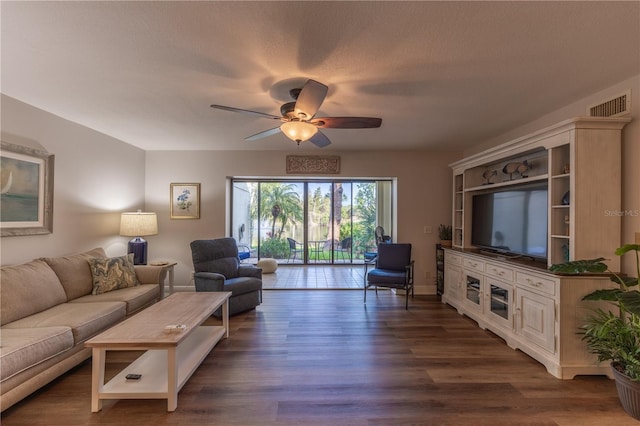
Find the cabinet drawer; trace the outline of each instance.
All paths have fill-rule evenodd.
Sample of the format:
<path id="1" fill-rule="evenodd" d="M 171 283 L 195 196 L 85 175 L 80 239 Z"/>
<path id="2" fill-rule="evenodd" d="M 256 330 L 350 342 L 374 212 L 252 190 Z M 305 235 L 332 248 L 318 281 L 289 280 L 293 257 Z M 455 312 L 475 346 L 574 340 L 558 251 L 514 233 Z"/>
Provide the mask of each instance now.
<path id="1" fill-rule="evenodd" d="M 516 282 L 519 284 L 532 289 L 535 289 L 544 293 L 554 296 L 556 292 L 555 290 L 556 284 L 554 280 L 549 279 L 534 275 L 521 272 L 516 272 Z"/>
<path id="2" fill-rule="evenodd" d="M 463 265 L 465 268 L 476 271 L 480 272 L 484 272 L 484 266 L 485 266 L 484 262 L 477 260 L 473 258 L 468 258 L 466 257 L 462 259 Z"/>
<path id="3" fill-rule="evenodd" d="M 451 252 L 446 252 L 445 257 L 445 262 L 450 264 L 461 265 L 462 263 L 462 257 L 456 254 L 450 253 Z"/>
<path id="4" fill-rule="evenodd" d="M 485 268 L 485 272 L 486 274 L 509 282 L 513 281 L 513 275 L 514 271 L 512 269 L 501 266 L 496 264 L 490 263 L 486 263 Z"/>

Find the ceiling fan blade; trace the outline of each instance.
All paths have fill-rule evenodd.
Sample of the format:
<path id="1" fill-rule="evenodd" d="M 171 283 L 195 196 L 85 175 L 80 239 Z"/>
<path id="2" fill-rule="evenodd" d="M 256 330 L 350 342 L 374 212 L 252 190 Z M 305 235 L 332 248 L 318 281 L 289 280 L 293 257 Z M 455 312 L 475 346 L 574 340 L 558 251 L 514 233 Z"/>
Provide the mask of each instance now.
<path id="1" fill-rule="evenodd" d="M 245 138 L 245 140 L 250 141 L 252 141 L 267 137 L 276 134 L 280 132 L 280 127 L 275 128 L 260 132 L 251 136 Z"/>
<path id="2" fill-rule="evenodd" d="M 321 128 L 338 128 L 347 129 L 370 128 L 377 128 L 381 126 L 382 118 L 362 117 L 323 117 L 321 118 L 315 118 L 309 122 Z"/>
<path id="3" fill-rule="evenodd" d="M 314 136 L 309 139 L 309 141 L 318 147 L 321 148 L 325 147 L 331 144 L 331 142 L 328 138 L 328 137 L 318 130 Z"/>
<path id="4" fill-rule="evenodd" d="M 296 117 L 302 120 L 309 120 L 316 114 L 320 106 L 324 100 L 328 91 L 328 86 L 311 79 L 310 78 L 300 92 L 296 101 L 294 112 Z"/>
<path id="5" fill-rule="evenodd" d="M 277 120 L 281 120 L 283 117 L 270 114 L 249 110 L 242 109 L 231 107 L 219 105 L 212 104 L 210 108 L 218 109 L 246 114 L 260 117 L 264 118 L 268 118 Z"/>

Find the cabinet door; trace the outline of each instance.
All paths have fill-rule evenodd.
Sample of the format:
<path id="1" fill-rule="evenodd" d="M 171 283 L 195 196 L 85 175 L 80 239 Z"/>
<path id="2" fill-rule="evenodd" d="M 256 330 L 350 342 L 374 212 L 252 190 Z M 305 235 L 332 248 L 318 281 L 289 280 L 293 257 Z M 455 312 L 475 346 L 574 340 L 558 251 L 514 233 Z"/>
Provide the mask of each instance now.
<path id="1" fill-rule="evenodd" d="M 475 272 L 465 270 L 463 274 L 463 282 L 465 298 L 465 305 L 471 310 L 478 313 L 483 313 L 483 286 L 482 282 L 483 280 L 482 275 L 480 275 Z"/>
<path id="2" fill-rule="evenodd" d="M 484 310 L 488 318 L 491 322 L 509 330 L 513 330 L 513 286 L 509 284 L 493 279 L 487 277 L 485 280 L 485 305 Z"/>
<path id="3" fill-rule="evenodd" d="M 460 300 L 461 296 L 461 269 L 457 267 L 447 264 L 445 264 L 445 271 L 444 278 L 445 282 L 444 289 L 444 293 L 448 298 L 456 300 Z"/>
<path id="4" fill-rule="evenodd" d="M 516 319 L 516 332 L 526 338 L 530 341 L 550 352 L 555 354 L 555 317 L 554 300 L 550 298 L 531 292 L 521 288 L 517 288 Z"/>
<path id="5" fill-rule="evenodd" d="M 436 279 L 437 295 L 442 295 L 444 288 L 444 251 L 439 243 L 436 246 Z"/>

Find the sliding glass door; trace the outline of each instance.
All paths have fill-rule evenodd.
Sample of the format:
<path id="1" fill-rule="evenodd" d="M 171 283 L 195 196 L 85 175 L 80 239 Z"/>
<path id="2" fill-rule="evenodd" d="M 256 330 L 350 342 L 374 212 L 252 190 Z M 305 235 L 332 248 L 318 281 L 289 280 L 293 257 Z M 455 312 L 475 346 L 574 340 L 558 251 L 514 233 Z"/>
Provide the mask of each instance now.
<path id="1" fill-rule="evenodd" d="M 327 180 L 256 180 L 238 179 L 233 181 L 231 212 L 231 234 L 239 243 L 241 252 L 249 253 L 247 262 L 254 262 L 261 258 L 274 258 L 281 264 L 340 264 L 363 263 L 365 253 L 375 250 L 375 227 L 383 223 L 391 223 L 391 181 Z M 387 235 L 392 231 L 389 225 Z M 382 205 L 381 200 L 388 205 Z"/>

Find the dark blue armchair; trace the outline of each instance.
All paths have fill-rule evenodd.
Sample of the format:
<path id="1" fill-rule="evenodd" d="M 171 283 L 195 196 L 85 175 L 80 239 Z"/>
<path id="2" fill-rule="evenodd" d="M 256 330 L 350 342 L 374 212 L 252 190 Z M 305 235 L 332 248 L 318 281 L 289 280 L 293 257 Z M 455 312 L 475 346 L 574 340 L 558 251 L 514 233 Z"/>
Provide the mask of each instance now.
<path id="1" fill-rule="evenodd" d="M 379 244 L 377 256 L 374 260 L 365 263 L 364 303 L 366 304 L 367 289 L 373 286 L 376 290 L 376 295 L 378 287 L 401 289 L 405 291 L 405 309 L 408 309 L 408 303 L 409 291 L 413 299 L 414 291 L 413 285 L 414 271 L 414 262 L 411 258 L 411 244 Z M 374 265 L 374 269 L 368 270 L 370 265 Z"/>

